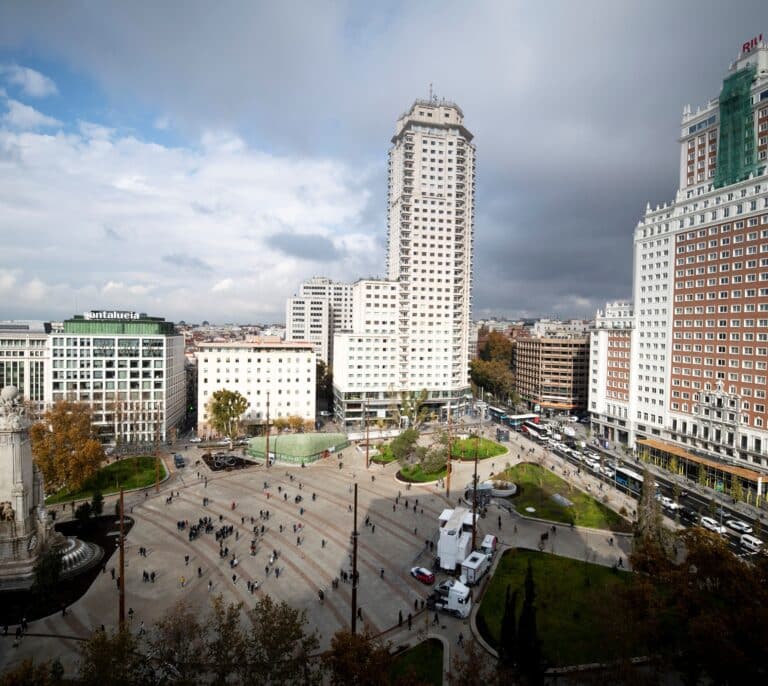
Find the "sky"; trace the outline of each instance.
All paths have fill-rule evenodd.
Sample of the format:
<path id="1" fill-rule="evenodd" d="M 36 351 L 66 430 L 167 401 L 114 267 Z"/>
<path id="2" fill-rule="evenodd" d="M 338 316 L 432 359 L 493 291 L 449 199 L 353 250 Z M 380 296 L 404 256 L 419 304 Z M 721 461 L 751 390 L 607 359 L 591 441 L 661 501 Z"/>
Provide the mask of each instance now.
<path id="1" fill-rule="evenodd" d="M 680 121 L 684 104 L 696 107 L 717 96 L 728 67 L 745 41 L 768 29 L 768 4 L 763 0 L 695 0 L 502 2 L 406 1 L 146 2 L 0 0 L 0 319 L 62 319 L 90 309 L 127 309 L 187 322 L 284 322 L 286 302 L 302 281 L 316 275 L 346 281 L 385 274 L 387 154 L 397 117 L 430 91 L 460 104 L 477 148 L 474 257 L 473 317 L 590 317 L 608 301 L 631 297 L 632 234 L 646 207 L 673 199 L 678 183 Z"/>

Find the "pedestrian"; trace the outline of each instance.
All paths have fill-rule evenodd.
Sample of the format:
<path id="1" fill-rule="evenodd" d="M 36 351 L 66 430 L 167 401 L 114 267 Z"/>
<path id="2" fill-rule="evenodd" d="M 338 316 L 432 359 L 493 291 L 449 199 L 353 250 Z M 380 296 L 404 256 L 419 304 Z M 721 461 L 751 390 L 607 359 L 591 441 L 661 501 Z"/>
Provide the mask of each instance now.
<path id="1" fill-rule="evenodd" d="M 326 540 L 325 539 L 321 539 L 321 548 L 325 548 L 326 544 Z"/>
<path id="2" fill-rule="evenodd" d="M 197 571 L 199 579 L 201 576 L 202 578 L 202 571 L 201 567 L 198 567 Z"/>
<path id="3" fill-rule="evenodd" d="M 410 631 L 412 628 L 412 617 L 411 613 L 409 613 L 407 618 L 408 630 Z"/>
<path id="4" fill-rule="evenodd" d="M 374 534 L 375 532 L 375 524 L 371 525 L 371 533 Z"/>
<path id="5" fill-rule="evenodd" d="M 213 583 L 212 580 L 209 580 L 208 585 L 208 589 L 209 593 L 211 591 L 213 587 Z"/>
<path id="6" fill-rule="evenodd" d="M 110 569 L 111 578 L 114 580 L 115 578 L 115 569 L 114 567 Z"/>
<path id="7" fill-rule="evenodd" d="M 435 612 L 433 620 L 432 625 L 438 625 L 439 623 L 438 613 L 436 612 Z"/>
<path id="8" fill-rule="evenodd" d="M 623 568 L 623 558 L 619 557 L 618 562 L 618 566 L 619 568 Z"/>
<path id="9" fill-rule="evenodd" d="M 185 561 L 185 566 L 188 566 L 190 557 L 189 555 L 185 555 L 184 559 Z"/>
<path id="10" fill-rule="evenodd" d="M 132 621 L 134 617 L 134 611 L 132 607 L 129 607 L 128 613 L 129 619 L 129 621 L 133 622 Z"/>
<path id="11" fill-rule="evenodd" d="M 140 636 L 144 634 L 145 633 L 144 622 L 143 620 L 142 620 L 139 627 L 138 635 Z"/>
<path id="12" fill-rule="evenodd" d="M 414 602 L 414 611 L 418 611 L 419 604 L 419 600 L 417 598 Z"/>
<path id="13" fill-rule="evenodd" d="M 457 642 L 459 646 L 463 647 L 463 634 L 461 631 L 458 636 Z"/>
<path id="14" fill-rule="evenodd" d="M 153 583 L 155 582 L 156 574 L 153 570 L 150 574 L 150 579 L 151 583 Z"/>
<path id="15" fill-rule="evenodd" d="M 384 577 L 384 568 L 381 568 L 380 573 L 380 578 L 383 579 Z"/>
<path id="16" fill-rule="evenodd" d="M 357 617 L 361 622 L 362 620 L 362 611 L 360 607 L 358 607 L 357 612 Z"/>
<path id="17" fill-rule="evenodd" d="M 233 584 L 236 584 L 237 579 L 237 575 L 235 574 L 233 574 L 232 577 Z"/>
<path id="18" fill-rule="evenodd" d="M 399 610 L 398 615 L 398 627 L 402 626 L 403 619 L 402 610 Z M 7 635 L 7 625 L 5 628 L 5 634 L 3 635 Z"/>

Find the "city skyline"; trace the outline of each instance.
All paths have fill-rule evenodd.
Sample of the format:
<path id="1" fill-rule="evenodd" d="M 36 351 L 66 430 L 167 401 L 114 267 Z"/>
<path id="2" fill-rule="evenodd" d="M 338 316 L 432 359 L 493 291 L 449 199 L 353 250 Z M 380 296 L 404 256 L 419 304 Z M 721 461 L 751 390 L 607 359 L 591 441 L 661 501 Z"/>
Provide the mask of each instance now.
<path id="1" fill-rule="evenodd" d="M 183 28 L 173 6 L 152 9 L 152 22 L 139 22 L 140 8 L 116 7 L 109 18 L 89 9 L 5 5 L 0 10 L 0 227 L 5 246 L 0 262 L 0 318 L 62 319 L 91 308 L 132 309 L 190 321 L 281 322 L 285 303 L 301 282 L 315 275 L 349 281 L 382 274 L 386 241 L 386 158 L 394 118 L 430 89 L 463 105 L 481 148 L 478 175 L 473 315 L 589 317 L 607 301 L 631 297 L 632 255 L 626 244 L 645 207 L 673 199 L 679 114 L 688 102 L 696 109 L 716 93 L 728 62 L 734 60 L 742 43 L 767 25 L 768 13 L 759 3 L 741 2 L 735 6 L 646 4 L 641 8 L 559 8 L 556 15 L 481 3 L 461 26 L 429 3 L 414 7 L 393 3 L 372 12 L 349 5 L 316 5 L 297 22 L 288 9 L 258 8 L 210 17 L 202 6 L 189 6 Z M 696 35 L 709 47 L 701 55 L 688 49 L 688 35 Z M 599 35 L 592 30 L 596 11 L 601 17 Z M 415 40 L 419 24 L 430 28 Z"/>

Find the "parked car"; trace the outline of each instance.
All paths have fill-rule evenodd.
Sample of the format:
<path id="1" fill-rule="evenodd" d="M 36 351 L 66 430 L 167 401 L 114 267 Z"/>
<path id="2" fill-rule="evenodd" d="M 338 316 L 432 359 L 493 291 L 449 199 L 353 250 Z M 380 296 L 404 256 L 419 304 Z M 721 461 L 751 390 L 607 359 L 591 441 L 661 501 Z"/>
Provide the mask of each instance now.
<path id="1" fill-rule="evenodd" d="M 175 454 L 174 457 L 174 464 L 176 468 L 181 468 L 185 467 L 185 460 L 183 456 L 179 454 Z"/>
<path id="2" fill-rule="evenodd" d="M 722 526 L 715 520 L 709 517 L 702 516 L 700 520 L 701 526 L 709 530 L 719 534 L 723 535 L 727 533 L 727 529 L 723 526 Z"/>
<path id="3" fill-rule="evenodd" d="M 429 585 L 433 584 L 435 580 L 435 576 L 434 573 L 427 569 L 422 567 L 415 567 L 410 570 L 410 575 L 422 583 Z"/>
<path id="4" fill-rule="evenodd" d="M 201 443 L 202 441 L 202 439 L 198 437 L 193 437 L 188 440 L 192 443 Z"/>
<path id="5" fill-rule="evenodd" d="M 725 521 L 725 526 L 741 534 L 750 534 L 753 532 L 753 528 L 747 523 L 737 519 L 729 519 Z"/>

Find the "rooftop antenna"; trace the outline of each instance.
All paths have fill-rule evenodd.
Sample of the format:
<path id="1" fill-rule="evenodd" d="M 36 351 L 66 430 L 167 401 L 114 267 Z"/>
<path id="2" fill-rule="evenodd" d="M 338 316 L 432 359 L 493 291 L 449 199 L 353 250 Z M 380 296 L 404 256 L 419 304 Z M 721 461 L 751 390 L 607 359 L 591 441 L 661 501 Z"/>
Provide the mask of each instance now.
<path id="1" fill-rule="evenodd" d="M 430 81 L 429 88 L 429 101 L 432 102 L 434 98 L 433 91 L 433 85 Z"/>

